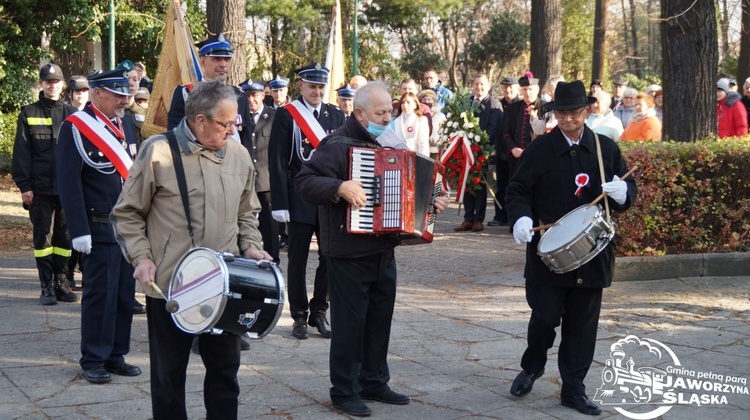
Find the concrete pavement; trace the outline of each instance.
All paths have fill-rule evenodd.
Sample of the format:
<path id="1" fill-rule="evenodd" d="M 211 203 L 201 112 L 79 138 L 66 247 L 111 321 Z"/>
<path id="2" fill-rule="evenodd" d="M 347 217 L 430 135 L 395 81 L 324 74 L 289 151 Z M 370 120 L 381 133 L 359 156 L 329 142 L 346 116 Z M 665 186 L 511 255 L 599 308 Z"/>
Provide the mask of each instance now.
<path id="1" fill-rule="evenodd" d="M 375 419 L 562 419 L 589 418 L 559 404 L 560 380 L 556 364 L 557 345 L 550 352 L 550 362 L 531 394 L 522 399 L 512 398 L 508 392 L 525 346 L 526 326 L 530 312 L 525 301 L 522 275 L 523 248 L 515 244 L 506 227 L 487 227 L 480 233 L 454 233 L 451 229 L 461 221 L 454 206 L 438 219 L 436 241 L 431 245 L 398 248 L 399 286 L 390 351 L 391 387 L 412 397 L 408 406 L 390 406 L 375 402 L 369 403 Z M 626 347 L 625 337 L 636 336 L 642 348 L 656 348 L 663 357 L 658 362 L 632 349 L 626 353 L 638 367 L 662 368 L 667 357 L 672 380 L 683 380 L 671 384 L 664 399 L 670 404 L 626 404 L 628 398 L 605 398 L 600 418 L 629 418 L 624 413 L 643 413 L 671 406 L 661 419 L 745 419 L 750 417 L 750 395 L 746 394 L 750 375 L 750 276 L 727 277 L 672 278 L 664 280 L 617 282 L 605 292 L 595 359 L 586 379 L 588 397 L 593 398 L 603 383 L 612 346 Z M 144 375 L 132 378 L 115 376 L 110 384 L 93 386 L 78 376 L 80 305 L 76 303 L 44 307 L 39 304 L 39 287 L 31 251 L 0 255 L 0 344 L 0 419 L 82 418 L 145 419 L 150 417 L 148 345 L 144 315 L 135 315 L 131 351 L 126 360 L 143 368 Z M 262 340 L 251 342 L 251 351 L 244 352 L 239 377 L 241 389 L 240 412 L 242 418 L 332 419 L 348 417 L 330 410 L 328 371 L 328 341 L 311 332 L 311 339 L 300 341 L 291 337 L 291 321 L 286 312 L 273 332 Z M 192 358 L 188 374 L 188 408 L 190 418 L 204 418 L 202 387 L 203 369 L 199 357 Z M 701 375 L 713 378 L 702 389 L 688 391 L 687 381 Z M 693 395 L 714 395 L 714 403 L 688 404 Z M 726 385 L 717 391 L 712 384 Z M 653 382 L 648 393 L 657 391 Z"/>

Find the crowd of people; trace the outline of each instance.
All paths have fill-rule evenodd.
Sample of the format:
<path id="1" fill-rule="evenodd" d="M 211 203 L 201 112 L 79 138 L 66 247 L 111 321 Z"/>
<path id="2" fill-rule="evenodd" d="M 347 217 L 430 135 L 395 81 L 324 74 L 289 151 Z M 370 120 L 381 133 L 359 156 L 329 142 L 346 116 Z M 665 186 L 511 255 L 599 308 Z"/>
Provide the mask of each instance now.
<path id="1" fill-rule="evenodd" d="M 391 389 L 387 357 L 397 280 L 394 252 L 400 238 L 346 233 L 347 208 L 363 208 L 368 200 L 361 182 L 349 178 L 348 150 L 351 146 L 378 148 L 393 142 L 438 161 L 447 134 L 445 106 L 455 98 L 433 69 L 424 72 L 421 83 L 406 77 L 393 92 L 388 84 L 356 75 L 337 91 L 336 105 L 323 102 L 330 71 L 317 62 L 295 69 L 296 81 L 277 75 L 267 81 L 249 78 L 236 87 L 226 84 L 234 50 L 221 33 L 197 44 L 203 80 L 195 86 L 176 86 L 169 108 L 167 132 L 147 139 L 141 135 L 152 88 L 144 63 L 125 60 L 113 70 L 69 78 L 66 83 L 60 67 L 52 63 L 41 67 L 39 100 L 21 110 L 11 169 L 33 224 L 34 254 L 40 281 L 42 305 L 79 301 L 74 275 L 77 265 L 82 270 L 81 376 L 92 383 L 112 382 L 112 375 L 139 376 L 141 369 L 126 362 L 133 314 L 146 313 L 150 353 L 152 409 L 154 418 L 185 418 L 186 371 L 191 351 L 200 354 L 206 370 L 205 403 L 208 418 L 238 418 L 240 352 L 251 345 L 232 333 L 191 335 L 173 323 L 162 290 L 168 290 L 174 268 L 192 246 L 280 264 L 280 251 L 287 251 L 286 289 L 294 339 L 308 339 L 311 328 L 330 341 L 331 406 L 349 415 L 370 416 L 366 399 L 405 406 L 411 398 Z M 587 398 L 583 380 L 592 362 L 603 289 L 611 285 L 614 256 L 612 243 L 591 261 L 563 275 L 550 271 L 537 254 L 537 226 L 552 222 L 606 192 L 606 210 L 625 211 L 635 202 L 636 188 L 618 148 L 617 141 L 658 141 L 662 139 L 663 92 L 656 84 L 641 92 L 616 78 L 611 95 L 600 80 L 593 80 L 587 91 L 583 83 L 552 76 L 543 84 L 530 73 L 502 78 L 495 97 L 487 74 L 474 76 L 468 105 L 495 149 L 494 214 L 488 226 L 502 227 L 526 248 L 526 296 L 532 312 L 528 327 L 528 345 L 510 391 L 516 398 L 527 395 L 543 371 L 559 325 L 563 326 L 558 361 L 562 380 L 561 403 L 587 415 L 602 411 Z M 733 79 L 717 81 L 718 137 L 747 135 L 750 104 L 750 79 L 746 79 L 741 96 Z M 463 194 L 464 216 L 456 232 L 482 232 L 487 214 L 488 186 L 483 183 Z M 317 266 L 311 292 L 305 278 L 313 235 L 318 243 Z M 438 214 L 449 205 L 444 193 L 432 202 Z M 136 289 L 145 295 L 145 307 L 134 298 Z"/>

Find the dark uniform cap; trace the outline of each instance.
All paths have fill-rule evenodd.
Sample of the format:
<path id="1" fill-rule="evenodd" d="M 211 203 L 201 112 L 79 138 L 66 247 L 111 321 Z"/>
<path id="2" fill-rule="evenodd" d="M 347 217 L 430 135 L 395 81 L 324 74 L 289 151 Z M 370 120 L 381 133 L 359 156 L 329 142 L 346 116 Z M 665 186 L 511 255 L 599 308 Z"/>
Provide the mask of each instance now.
<path id="1" fill-rule="evenodd" d="M 55 80 L 64 80 L 62 69 L 58 65 L 54 64 L 47 64 L 40 69 L 39 76 L 40 80 L 44 81 Z"/>
<path id="2" fill-rule="evenodd" d="M 345 86 L 340 87 L 337 91 L 339 97 L 342 98 L 346 98 L 350 99 L 353 98 L 356 91 L 352 88 L 350 84 L 346 84 Z"/>
<path id="3" fill-rule="evenodd" d="M 129 60 L 125 60 L 118 64 L 119 65 L 115 68 L 117 69 L 121 69 L 129 72 L 135 70 L 135 67 L 133 63 Z"/>
<path id="4" fill-rule="evenodd" d="M 260 81 L 249 78 L 245 81 L 240 84 L 241 89 L 246 93 L 259 93 L 264 91 L 264 84 Z"/>
<path id="5" fill-rule="evenodd" d="M 135 100 L 142 99 L 150 100 L 150 94 L 147 88 L 143 87 L 140 87 L 134 97 Z"/>
<path id="6" fill-rule="evenodd" d="M 501 81 L 501 85 L 509 85 L 518 84 L 519 82 L 518 78 L 510 76 L 505 78 Z"/>
<path id="7" fill-rule="evenodd" d="M 279 90 L 288 87 L 288 82 L 289 82 L 287 78 L 277 75 L 276 76 L 276 77 L 267 83 L 272 90 Z"/>
<path id="8" fill-rule="evenodd" d="M 593 86 L 595 85 L 601 87 L 603 87 L 602 81 L 599 79 L 592 79 L 591 85 L 589 86 Z"/>
<path id="9" fill-rule="evenodd" d="M 88 81 L 85 76 L 78 75 L 74 75 L 68 80 L 67 84 L 70 91 L 76 91 L 86 89 L 86 90 L 90 89 Z"/>
<path id="10" fill-rule="evenodd" d="M 128 71 L 122 68 L 117 68 L 109 71 L 101 71 L 88 77 L 89 85 L 93 88 L 103 88 L 119 95 L 131 95 L 128 75 Z"/>
<path id="11" fill-rule="evenodd" d="M 318 84 L 327 84 L 330 70 L 317 62 L 301 68 L 294 70 L 300 80 L 307 82 Z"/>
<path id="12" fill-rule="evenodd" d="M 539 79 L 535 78 L 531 78 L 524 76 L 519 79 L 519 85 L 523 87 L 528 86 L 538 86 L 539 82 Z"/>
<path id="13" fill-rule="evenodd" d="M 233 57 L 233 52 L 232 47 L 228 40 L 224 37 L 222 33 L 219 33 L 195 45 L 199 48 L 199 55 L 202 57 L 206 56 L 217 57 Z"/>
<path id="14" fill-rule="evenodd" d="M 583 108 L 597 102 L 596 97 L 587 96 L 587 92 L 584 85 L 579 79 L 570 83 L 564 82 L 559 82 L 555 89 L 554 100 L 546 103 L 544 106 L 547 110 L 571 110 Z"/>
<path id="15" fill-rule="evenodd" d="M 622 79 L 615 79 L 617 80 L 613 81 L 613 85 L 618 85 L 627 87 L 628 86 L 628 82 Z"/>

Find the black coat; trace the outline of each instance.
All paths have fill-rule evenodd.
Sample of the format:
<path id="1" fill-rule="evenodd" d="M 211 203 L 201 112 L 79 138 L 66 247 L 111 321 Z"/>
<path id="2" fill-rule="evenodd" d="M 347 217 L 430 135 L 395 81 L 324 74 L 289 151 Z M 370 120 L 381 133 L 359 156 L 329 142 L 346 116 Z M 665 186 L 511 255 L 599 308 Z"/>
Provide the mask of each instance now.
<path id="1" fill-rule="evenodd" d="M 303 199 L 315 205 L 319 205 L 321 234 L 320 240 L 321 252 L 327 256 L 343 258 L 353 258 L 380 253 L 395 247 L 400 241 L 393 236 L 379 236 L 347 233 L 346 226 L 348 203 L 336 194 L 342 182 L 349 179 L 349 144 L 341 142 L 328 142 L 333 138 L 344 137 L 361 141 L 379 147 L 362 125 L 353 118 L 349 118 L 344 126 L 322 141 L 313 157 L 304 164 L 294 180 L 297 194 Z"/>
<path id="2" fill-rule="evenodd" d="M 66 181 L 59 184 L 59 192 L 71 239 L 91 234 L 93 242 L 116 243 L 112 224 L 105 222 L 94 222 L 89 220 L 89 216 L 107 217 L 116 203 L 121 191 L 123 180 L 117 171 L 107 174 L 101 172 L 86 164 L 79 153 L 74 140 L 71 122 L 67 121 L 62 124 L 57 146 L 57 177 Z M 95 163 L 105 163 L 109 160 L 90 142 L 81 133 L 82 143 L 88 157 Z M 126 140 L 129 145 L 136 145 L 135 128 L 131 119 L 126 116 L 122 120 Z M 93 113 L 88 103 L 83 111 L 94 117 Z M 131 147 L 128 147 L 129 154 L 134 158 Z"/>
<path id="3" fill-rule="evenodd" d="M 57 178 L 55 172 L 56 162 L 55 149 L 61 125 L 66 118 L 78 110 L 61 100 L 55 101 L 47 98 L 40 92 L 38 101 L 22 108 L 18 118 L 17 128 L 12 158 L 12 177 L 21 192 L 32 191 L 36 194 L 51 195 L 58 195 Z"/>
<path id="4" fill-rule="evenodd" d="M 314 150 L 302 132 L 302 150 L 295 150 L 293 135 L 293 119 L 290 113 L 284 108 L 278 108 L 272 126 L 269 150 L 269 163 L 272 206 L 272 210 L 289 210 L 291 221 L 315 225 L 318 219 L 317 214 L 317 206 L 309 203 L 297 195 L 294 186 L 294 178 L 300 170 L 303 162 L 300 155 L 307 160 Z M 324 130 L 329 133 L 342 126 L 344 122 L 344 114 L 334 106 L 322 103 L 318 120 Z"/>
<path id="5" fill-rule="evenodd" d="M 503 121 L 503 108 L 501 102 L 491 96 L 487 96 L 479 105 L 478 109 L 479 113 L 480 128 L 488 133 L 491 144 L 496 144 L 499 139 Z M 474 97 L 472 95 L 471 100 L 473 101 Z"/>
<path id="6" fill-rule="evenodd" d="M 571 211 L 596 199 L 601 193 L 601 182 L 594 133 L 586 126 L 580 144 L 580 151 L 575 158 L 559 127 L 555 127 L 551 132 L 535 139 L 525 150 L 521 157 L 518 170 L 509 183 L 506 196 L 506 205 L 511 227 L 520 217 L 527 216 L 533 220 L 535 226 L 555 222 Z M 614 246 L 612 242 L 594 258 L 580 268 L 564 274 L 554 274 L 536 253 L 540 236 L 538 232 L 527 245 L 525 275 L 527 284 L 566 287 L 609 287 L 614 273 Z M 621 177 L 629 170 L 616 143 L 608 137 L 600 136 L 605 176 L 610 182 L 615 174 Z M 611 211 L 623 211 L 630 207 L 636 198 L 637 188 L 631 176 L 626 181 L 628 188 L 626 201 L 623 206 L 608 198 Z M 584 188 L 579 199 L 575 194 L 575 176 L 582 172 L 588 173 L 590 179 L 588 187 Z"/>
<path id="7" fill-rule="evenodd" d="M 269 148 L 272 124 L 273 123 L 276 111 L 272 108 L 264 105 L 259 111 L 259 116 L 257 124 L 254 124 L 251 111 L 247 120 L 243 121 L 243 131 L 249 135 L 242 137 L 242 143 L 249 152 L 254 164 L 256 175 L 256 192 L 270 192 L 269 162 Z"/>
<path id="8" fill-rule="evenodd" d="M 531 141 L 531 135 L 532 131 L 529 123 L 522 139 L 522 133 L 525 102 L 521 100 L 510 105 L 505 109 L 500 138 L 500 142 L 497 149 L 498 153 L 502 153 L 507 156 L 513 148 L 518 147 L 525 149 Z M 532 105 L 536 107 L 537 111 L 541 114 L 544 110 L 543 107 L 544 103 L 541 99 L 537 99 Z M 529 117 L 527 114 L 526 118 L 528 121 Z"/>

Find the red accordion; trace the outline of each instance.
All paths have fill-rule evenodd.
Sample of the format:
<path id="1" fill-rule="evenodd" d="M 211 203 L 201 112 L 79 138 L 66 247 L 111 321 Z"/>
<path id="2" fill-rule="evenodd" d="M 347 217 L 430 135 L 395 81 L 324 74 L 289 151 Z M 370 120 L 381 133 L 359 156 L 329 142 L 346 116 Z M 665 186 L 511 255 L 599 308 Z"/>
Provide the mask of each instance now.
<path id="1" fill-rule="evenodd" d="M 350 206 L 347 215 L 347 232 L 354 234 L 387 235 L 396 235 L 401 239 L 403 244 L 419 244 L 432 242 L 435 216 L 434 198 L 441 193 L 444 167 L 433 160 L 409 150 L 354 147 L 350 149 L 350 179 L 362 182 L 367 198 L 366 206 L 358 209 Z"/>

